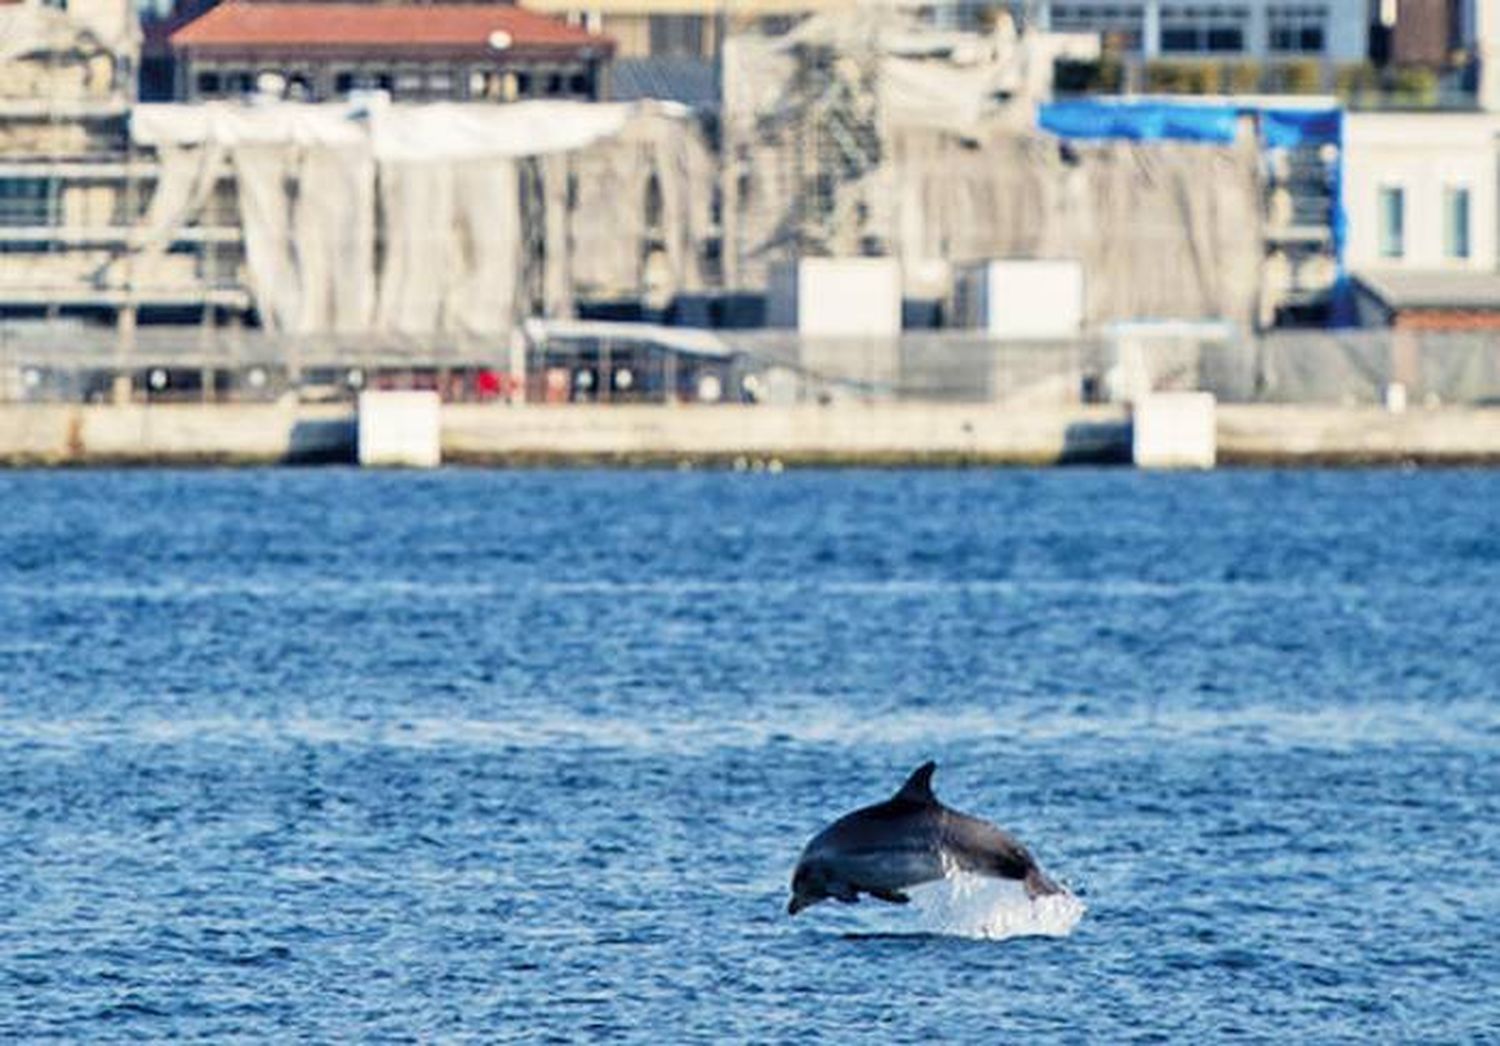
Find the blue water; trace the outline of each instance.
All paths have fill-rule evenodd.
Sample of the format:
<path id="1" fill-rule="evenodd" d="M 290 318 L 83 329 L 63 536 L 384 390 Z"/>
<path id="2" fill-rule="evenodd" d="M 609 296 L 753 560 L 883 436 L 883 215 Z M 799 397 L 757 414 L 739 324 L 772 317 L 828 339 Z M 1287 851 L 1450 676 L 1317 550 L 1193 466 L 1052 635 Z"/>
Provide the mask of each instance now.
<path id="1" fill-rule="evenodd" d="M 1471 1041 L 1500 1034 L 1500 473 L 1460 472 L 1135 474 L 1122 471 L 826 473 L 363 473 L 340 471 L 4 473 L 0 487 L 0 1040 L 519 1041 Z M 1089 907 L 1070 935 L 986 940 L 946 931 L 914 908 L 822 905 L 788 919 L 787 877 L 805 839 L 834 816 L 885 796 L 930 756 L 940 797 L 1012 829 Z"/>

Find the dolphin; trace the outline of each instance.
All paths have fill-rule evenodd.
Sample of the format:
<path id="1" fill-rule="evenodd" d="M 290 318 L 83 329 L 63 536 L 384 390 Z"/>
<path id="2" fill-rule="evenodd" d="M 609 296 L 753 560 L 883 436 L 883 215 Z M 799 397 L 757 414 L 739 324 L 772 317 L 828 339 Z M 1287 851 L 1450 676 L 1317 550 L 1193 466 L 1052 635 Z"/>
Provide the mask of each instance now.
<path id="1" fill-rule="evenodd" d="M 1026 848 L 1019 841 L 992 824 L 944 806 L 932 792 L 931 779 L 937 765 L 930 760 L 917 769 L 890 799 L 843 816 L 815 836 L 803 850 L 792 879 L 788 915 L 831 897 L 846 904 L 857 902 L 861 893 L 895 904 L 909 903 L 906 888 L 939 879 L 957 870 L 1021 882 L 1029 898 L 1065 892 L 1042 872 Z"/>

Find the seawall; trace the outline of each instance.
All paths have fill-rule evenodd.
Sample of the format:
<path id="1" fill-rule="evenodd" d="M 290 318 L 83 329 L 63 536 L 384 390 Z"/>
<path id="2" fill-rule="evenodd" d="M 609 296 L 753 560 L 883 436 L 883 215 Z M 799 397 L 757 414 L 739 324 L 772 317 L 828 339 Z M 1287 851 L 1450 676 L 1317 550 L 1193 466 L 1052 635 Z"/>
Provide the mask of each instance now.
<path id="1" fill-rule="evenodd" d="M 442 449 L 445 462 L 476 465 L 726 463 L 741 459 L 798 464 L 851 465 L 1124 463 L 1129 460 L 1130 419 L 1123 406 L 1007 410 L 990 405 L 895 404 L 779 407 L 553 406 L 449 405 L 442 410 Z M 352 406 L 284 403 L 125 406 L 48 404 L 0 406 L 0 463 L 10 465 L 251 465 L 354 461 L 355 421 Z M 1217 417 L 1218 454 L 1221 464 L 1500 464 L 1500 409 L 1432 408 L 1394 414 L 1375 408 L 1220 404 Z"/>
<path id="2" fill-rule="evenodd" d="M 0 462 L 11 465 L 113 465 L 270 464 L 290 462 L 352 461 L 356 421 L 351 407 L 340 405 L 318 406 L 280 402 L 264 404 L 183 404 L 136 406 L 29 404 L 0 406 Z"/>

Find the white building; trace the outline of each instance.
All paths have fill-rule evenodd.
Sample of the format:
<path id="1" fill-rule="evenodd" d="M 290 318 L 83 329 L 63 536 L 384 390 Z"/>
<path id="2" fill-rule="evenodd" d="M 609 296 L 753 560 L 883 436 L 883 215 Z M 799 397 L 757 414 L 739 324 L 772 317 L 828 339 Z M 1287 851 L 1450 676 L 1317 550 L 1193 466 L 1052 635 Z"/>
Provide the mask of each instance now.
<path id="1" fill-rule="evenodd" d="M 1234 0 L 1212 3 L 1164 3 L 1159 0 L 1044 0 L 1039 9 L 1042 27 L 1061 32 L 1096 32 L 1114 36 L 1127 52 L 1147 58 L 1243 59 L 1267 60 L 1311 58 L 1336 62 L 1359 62 L 1366 58 L 1369 11 L 1367 0 L 1321 0 L 1317 2 L 1289 2 L 1285 0 Z"/>
<path id="2" fill-rule="evenodd" d="M 1345 115 L 1344 202 L 1347 224 L 1345 264 L 1350 271 L 1494 271 L 1500 267 L 1500 246 L 1497 242 L 1497 186 L 1500 182 L 1500 113 L 1424 113 L 1364 112 Z"/>

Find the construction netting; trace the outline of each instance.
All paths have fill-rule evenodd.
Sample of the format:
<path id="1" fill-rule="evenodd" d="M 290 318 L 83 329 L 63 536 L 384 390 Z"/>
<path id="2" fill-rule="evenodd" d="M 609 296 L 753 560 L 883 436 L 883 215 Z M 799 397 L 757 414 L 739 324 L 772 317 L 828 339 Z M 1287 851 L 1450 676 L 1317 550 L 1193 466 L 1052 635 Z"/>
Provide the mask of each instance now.
<path id="1" fill-rule="evenodd" d="M 1227 323 L 1122 324 L 1085 339 L 1044 342 L 998 340 L 960 331 L 908 332 L 896 338 L 811 339 L 788 332 L 719 332 L 720 339 L 744 359 L 742 369 L 755 381 L 752 398 L 760 402 L 925 401 L 988 403 L 1007 409 L 1058 407 L 1088 402 L 1132 402 L 1153 391 L 1210 391 L 1222 402 L 1362 406 L 1384 404 L 1394 385 L 1412 406 L 1500 406 L 1500 339 L 1492 335 L 1381 330 L 1293 331 L 1251 337 Z"/>
<path id="2" fill-rule="evenodd" d="M 1086 370 L 1099 376 L 1102 393 L 1112 399 L 1132 400 L 1149 391 L 1209 390 L 1224 402 L 1345 405 L 1352 406 L 1384 404 L 1392 386 L 1400 386 L 1409 403 L 1423 405 L 1500 405 L 1500 338 L 1482 333 L 1421 332 L 1396 330 L 1283 331 L 1250 338 L 1224 325 L 1179 325 L 1122 326 L 1092 344 Z"/>
<path id="3" fill-rule="evenodd" d="M 1248 337 L 1225 324 L 1126 324 L 1086 339 L 1034 342 L 990 339 L 971 331 L 921 331 L 888 338 L 808 338 L 786 331 L 714 331 L 591 322 L 532 322 L 513 339 L 463 336 L 302 335 L 210 326 L 141 328 L 132 351 L 123 355 L 115 332 L 82 324 L 10 324 L 0 332 L 0 402 L 107 398 L 115 374 L 133 374 L 144 391 L 151 371 L 163 371 L 162 394 L 179 395 L 182 376 L 212 372 L 239 377 L 208 390 L 194 378 L 195 397 L 254 398 L 289 393 L 307 398 L 327 397 L 331 382 L 345 395 L 380 372 L 440 374 L 478 369 L 520 378 L 518 359 L 593 367 L 591 378 L 599 388 L 598 360 L 644 354 L 679 361 L 678 373 L 688 373 L 687 359 L 711 361 L 735 377 L 715 401 L 760 403 L 925 402 L 987 403 L 1006 410 L 1065 407 L 1087 402 L 1131 402 L 1150 392 L 1204 390 L 1223 402 L 1363 406 L 1387 403 L 1394 385 L 1411 406 L 1500 406 L 1500 339 L 1492 335 L 1380 330 L 1304 331 Z M 578 375 L 564 373 L 561 388 L 566 392 Z"/>
<path id="4" fill-rule="evenodd" d="M 194 222 L 221 179 L 232 174 L 244 238 L 246 272 L 261 324 L 269 331 L 297 333 L 339 332 L 504 334 L 523 316 L 566 314 L 576 294 L 646 300 L 702 288 L 702 247 L 707 240 L 712 166 L 696 122 L 680 107 L 646 103 L 610 105 L 539 101 L 509 105 L 391 105 L 376 97 L 347 104 L 249 103 L 138 106 L 132 116 L 132 140 L 160 157 L 159 183 L 134 247 L 142 254 L 165 250 L 184 225 Z"/>
<path id="5" fill-rule="evenodd" d="M 764 403 L 909 401 L 991 403 L 1017 409 L 1062 406 L 1079 403 L 1086 360 L 1095 355 L 1085 342 L 1034 343 L 990 340 L 973 332 L 949 331 L 912 332 L 898 338 L 806 338 L 786 331 L 721 332 L 720 338 L 744 358 L 751 399 Z"/>
<path id="6" fill-rule="evenodd" d="M 759 286 L 770 264 L 799 255 L 886 254 L 903 259 L 909 297 L 941 296 L 947 281 L 944 265 L 1000 258 L 1071 258 L 1083 262 L 1088 290 L 1086 319 L 1092 324 L 1136 318 L 1223 319 L 1246 325 L 1255 318 L 1261 285 L 1263 188 L 1252 133 L 1227 144 L 1152 142 L 1071 143 L 1035 131 L 1035 107 L 1050 87 L 1052 60 L 1078 44 L 1069 37 L 1013 33 L 1003 17 L 989 36 L 919 31 L 901 11 L 866 7 L 814 17 L 783 37 L 739 35 L 726 43 L 724 76 L 726 184 L 726 266 L 739 286 Z"/>

